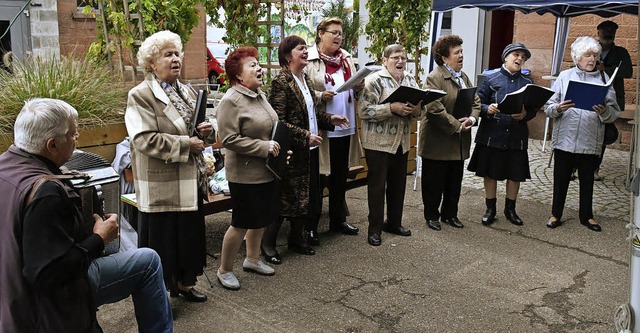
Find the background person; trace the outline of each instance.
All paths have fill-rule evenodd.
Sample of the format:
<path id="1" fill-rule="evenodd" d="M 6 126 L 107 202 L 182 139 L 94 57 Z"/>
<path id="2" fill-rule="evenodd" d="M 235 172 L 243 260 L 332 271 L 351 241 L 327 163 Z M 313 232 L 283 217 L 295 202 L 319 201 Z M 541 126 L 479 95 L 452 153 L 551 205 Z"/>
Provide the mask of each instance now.
<path id="1" fill-rule="evenodd" d="M 521 182 L 531 178 L 527 151 L 528 145 L 528 129 L 527 122 L 535 117 L 537 110 L 522 108 L 521 112 L 516 114 L 501 114 L 497 104 L 508 94 L 534 82 L 528 76 L 524 76 L 521 71 L 525 63 L 531 56 L 530 51 L 522 43 L 513 43 L 506 46 L 502 54 L 503 64 L 499 71 L 486 77 L 478 89 L 477 94 L 481 101 L 480 124 L 475 139 L 475 148 L 468 166 L 468 171 L 474 171 L 477 176 L 484 177 L 485 200 L 487 209 L 482 219 L 482 225 L 490 225 L 495 221 L 496 211 L 496 204 L 497 180 L 507 180 L 504 214 L 509 221 L 516 225 L 522 225 L 523 221 L 516 213 L 515 209 L 517 196 Z"/>
<path id="2" fill-rule="evenodd" d="M 22 333 L 47 332 L 92 332 L 100 329 L 96 320 L 96 308 L 103 304 L 113 303 L 132 295 L 139 332 L 173 332 L 173 319 L 163 280 L 162 267 L 158 256 L 152 249 L 137 249 L 102 257 L 103 249 L 118 236 L 117 214 L 93 215 L 95 222 L 92 232 L 86 232 L 82 217 L 82 206 L 79 195 L 68 181 L 53 178 L 61 175 L 60 167 L 71 158 L 79 135 L 77 129 L 78 112 L 71 106 L 61 100 L 37 98 L 27 101 L 16 119 L 14 129 L 14 144 L 0 156 L 0 190 L 3 195 L 0 214 L 0 331 Z M 48 179 L 38 187 L 33 185 L 41 179 Z"/>
<path id="3" fill-rule="evenodd" d="M 315 108 L 318 100 L 310 81 L 304 70 L 308 63 L 308 52 L 306 42 L 300 37 L 294 35 L 283 39 L 279 46 L 278 53 L 279 62 L 282 68 L 277 77 L 272 81 L 269 101 L 278 115 L 280 121 L 287 125 L 292 135 L 291 149 L 293 153 L 290 158 L 282 182 L 281 200 L 282 204 L 281 216 L 287 218 L 291 224 L 288 247 L 303 255 L 315 255 L 315 250 L 309 246 L 304 231 L 305 226 L 312 228 L 317 225 L 320 214 L 321 203 L 319 174 L 318 147 L 322 142 L 320 130 L 333 131 L 336 125 L 346 129 L 350 124 L 348 118 L 341 115 L 332 115 Z M 274 244 L 280 220 L 274 225 L 269 227 L 268 237 L 270 238 L 269 245 Z"/>
<path id="4" fill-rule="evenodd" d="M 364 86 L 364 81 L 352 90 L 336 93 L 335 89 L 345 83 L 356 71 L 352 56 L 345 50 L 340 47 L 343 41 L 343 21 L 336 17 L 321 19 L 316 28 L 315 46 L 308 49 L 308 63 L 305 70 L 317 95 L 321 100 L 317 106 L 321 110 L 329 113 L 343 116 L 348 119 L 355 119 L 355 104 L 357 96 Z M 359 166 L 362 155 L 362 150 L 355 122 L 348 128 L 338 128 L 323 135 L 323 141 L 319 148 L 320 174 L 328 175 L 329 201 L 329 230 L 349 235 L 356 235 L 360 230 L 346 221 L 347 211 L 345 198 L 347 179 L 349 168 L 353 166 Z M 310 244 L 314 245 L 318 243 L 317 223 L 307 228 L 307 234 Z"/>
<path id="5" fill-rule="evenodd" d="M 225 68 L 231 87 L 225 94 L 219 103 L 217 116 L 220 138 L 227 151 L 225 162 L 226 175 L 233 200 L 231 225 L 225 234 L 223 241 L 220 267 L 217 272 L 218 281 L 227 289 L 239 289 L 240 285 L 233 272 L 233 263 L 242 244 L 243 238 L 246 234 L 247 255 L 243 263 L 243 269 L 263 275 L 275 275 L 274 269 L 260 261 L 260 244 L 266 225 L 278 219 L 279 209 L 279 182 L 265 166 L 267 156 L 276 156 L 281 153 L 279 143 L 270 139 L 274 123 L 278 120 L 278 116 L 268 102 L 266 97 L 260 88 L 263 84 L 263 73 L 258 61 L 258 51 L 253 47 L 241 47 L 229 54 L 225 62 Z"/>
<path id="6" fill-rule="evenodd" d="M 146 38 L 138 52 L 137 58 L 145 73 L 145 80 L 129 92 L 125 121 L 131 144 L 132 167 L 139 214 L 139 246 L 153 248 L 161 256 L 167 284 L 172 296 L 183 295 L 187 301 L 204 302 L 208 298 L 194 288 L 198 276 L 203 274 L 203 269 L 206 265 L 206 246 L 204 216 L 201 211 L 203 200 L 208 198 L 207 166 L 202 155 L 205 143 L 213 143 L 216 135 L 210 122 L 204 122 L 197 125 L 197 131 L 203 140 L 189 132 L 189 125 L 195 115 L 195 92 L 178 81 L 182 67 L 182 43 L 178 35 L 169 31 L 160 31 Z"/>
<path id="7" fill-rule="evenodd" d="M 440 38 L 433 47 L 435 61 L 438 65 L 427 77 L 427 88 L 443 90 L 447 92 L 446 96 L 427 105 L 427 112 L 420 125 L 419 146 L 419 154 L 422 159 L 422 181 L 421 185 L 422 197 L 425 208 L 424 215 L 428 227 L 437 231 L 441 230 L 441 225 L 438 219 L 445 223 L 457 228 L 464 226 L 458 218 L 458 203 L 460 199 L 464 162 L 469 156 L 471 140 L 471 128 L 476 122 L 480 113 L 480 99 L 476 96 L 470 116 L 457 119 L 452 115 L 459 89 L 473 87 L 467 75 L 462 71 L 463 59 L 462 39 L 456 35 L 449 35 Z"/>
<path id="8" fill-rule="evenodd" d="M 617 73 L 613 81 L 613 87 L 616 94 L 616 100 L 621 111 L 625 111 L 625 98 L 624 79 L 633 77 L 633 69 L 631 59 L 628 51 L 623 47 L 615 44 L 615 38 L 618 26 L 615 22 L 608 20 L 598 24 L 597 29 L 598 40 L 602 48 L 599 61 L 597 67 L 598 70 L 604 71 L 607 75 L 611 76 L 616 67 L 620 66 Z M 606 147 L 603 143 L 602 150 L 594 176 L 594 180 L 599 181 L 603 179 L 599 172 Z"/>
<path id="9" fill-rule="evenodd" d="M 614 89 L 610 87 L 605 99 L 604 105 L 594 105 L 592 110 L 587 110 L 576 108 L 571 100 L 563 100 L 570 80 L 587 82 L 602 83 L 601 72 L 596 69 L 597 63 L 601 49 L 600 45 L 594 38 L 584 36 L 577 38 L 571 46 L 571 57 L 576 66 L 561 72 L 551 88 L 556 92 L 545 105 L 547 117 L 555 118 L 552 136 L 552 142 L 554 149 L 553 193 L 552 214 L 546 223 L 547 227 L 554 228 L 561 224 L 571 172 L 574 166 L 578 169 L 580 193 L 579 212 L 580 223 L 594 231 L 601 231 L 601 227 L 594 219 L 592 205 L 593 194 L 594 172 L 597 166 L 604 136 L 604 123 L 612 123 L 618 118 L 620 111 Z"/>
<path id="10" fill-rule="evenodd" d="M 405 70 L 407 62 L 407 55 L 404 47 L 396 43 L 385 48 L 382 59 L 384 69 L 368 76 L 365 80 L 365 86 L 358 109 L 359 116 L 362 121 L 362 141 L 368 166 L 367 181 L 367 193 L 369 213 L 368 243 L 373 246 L 381 246 L 381 232 L 384 231 L 403 236 L 410 236 L 412 231 L 402 226 L 402 220 L 406 181 L 408 152 L 411 146 L 410 141 L 411 123 L 421 115 L 421 102 L 417 105 L 398 102 L 382 104 L 382 101 L 400 86 L 407 86 L 419 88 L 413 76 Z M 385 203 L 385 194 L 387 206 L 387 220 L 384 219 Z"/>

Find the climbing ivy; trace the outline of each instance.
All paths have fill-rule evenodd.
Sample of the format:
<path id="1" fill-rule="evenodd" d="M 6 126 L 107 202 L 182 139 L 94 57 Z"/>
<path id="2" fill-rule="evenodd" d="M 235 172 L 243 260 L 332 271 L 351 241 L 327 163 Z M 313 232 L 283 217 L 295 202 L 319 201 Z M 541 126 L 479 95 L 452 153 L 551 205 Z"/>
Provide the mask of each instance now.
<path id="1" fill-rule="evenodd" d="M 267 41 L 270 36 L 264 28 L 256 24 L 267 12 L 267 4 L 260 4 L 260 0 L 205 0 L 206 13 L 209 15 L 210 19 L 209 23 L 213 24 L 217 27 L 226 29 L 226 36 L 223 37 L 223 41 L 231 46 L 231 48 L 236 48 L 240 46 L 255 46 L 260 39 Z M 219 19 L 221 10 L 224 10 L 224 20 Z"/>
<path id="2" fill-rule="evenodd" d="M 96 15 L 98 36 L 89 49 L 89 57 L 96 59 L 104 59 L 108 50 L 120 59 L 121 64 L 135 64 L 133 58 L 139 46 L 136 40 L 142 40 L 136 20 L 127 19 L 123 2 L 115 0 L 92 0 L 91 2 L 96 8 L 101 1 L 105 20 L 102 15 Z M 169 30 L 179 34 L 184 45 L 189 40 L 192 30 L 198 23 L 199 17 L 197 4 L 201 4 L 203 0 L 181 0 L 177 1 L 155 0 L 140 0 L 140 9 L 137 0 L 129 0 L 129 9 L 131 13 L 137 13 L 141 14 L 144 31 L 144 35 L 148 36 L 158 31 Z M 93 10 L 91 6 L 85 6 L 84 11 L 89 13 Z M 119 47 L 122 52 L 115 54 Z M 103 33 L 106 29 L 108 36 Z"/>
<path id="3" fill-rule="evenodd" d="M 384 48 L 390 44 L 397 43 L 403 45 L 414 58 L 419 59 L 419 56 L 427 52 L 427 47 L 423 46 L 428 39 L 428 33 L 425 26 L 429 19 L 431 14 L 431 0 L 414 1 L 398 0 L 368 0 L 366 6 L 369 10 L 369 20 L 365 27 L 365 31 L 371 43 L 370 47 L 364 48 L 368 53 L 374 57 L 381 59 Z"/>

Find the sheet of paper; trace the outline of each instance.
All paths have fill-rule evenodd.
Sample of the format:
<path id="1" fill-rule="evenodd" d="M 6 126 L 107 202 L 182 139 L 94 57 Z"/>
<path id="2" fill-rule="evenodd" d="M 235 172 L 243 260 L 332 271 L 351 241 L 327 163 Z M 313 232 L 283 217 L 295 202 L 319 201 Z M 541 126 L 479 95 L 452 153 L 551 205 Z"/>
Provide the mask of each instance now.
<path id="1" fill-rule="evenodd" d="M 360 83 L 366 76 L 374 72 L 376 72 L 382 69 L 382 66 L 376 65 L 370 65 L 364 67 L 358 71 L 349 79 L 342 85 L 336 89 L 336 92 L 339 93 L 350 90 Z"/>

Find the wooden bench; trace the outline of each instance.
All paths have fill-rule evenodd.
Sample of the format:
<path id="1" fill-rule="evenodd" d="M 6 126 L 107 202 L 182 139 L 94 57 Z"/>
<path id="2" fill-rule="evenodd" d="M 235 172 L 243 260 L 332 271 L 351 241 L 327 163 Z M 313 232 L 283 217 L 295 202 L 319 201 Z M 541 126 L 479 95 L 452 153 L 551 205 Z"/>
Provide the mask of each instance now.
<path id="1" fill-rule="evenodd" d="M 230 210 L 232 207 L 232 200 L 231 196 L 222 194 L 209 194 L 209 201 L 203 204 L 203 212 L 204 216 Z M 135 201 L 135 194 L 131 194 L 127 195 L 121 195 L 120 200 L 124 203 L 137 208 L 137 205 Z"/>
<path id="2" fill-rule="evenodd" d="M 232 207 L 232 197 L 228 195 L 220 194 L 209 194 L 209 201 L 203 204 L 203 215 L 210 215 L 221 212 L 230 210 Z M 124 203 L 132 206 L 137 208 L 137 205 L 135 201 L 135 194 L 122 195 L 120 199 Z M 360 173 L 364 171 L 364 167 L 362 166 L 351 167 L 348 174 L 348 178 L 351 180 L 355 180 L 356 176 Z M 356 181 L 349 181 L 349 183 L 355 183 L 352 185 L 355 185 Z M 348 186 L 348 190 L 358 185 L 355 186 Z M 127 173 L 125 168 L 125 178 L 127 178 Z M 132 178 L 132 175 L 128 175 Z"/>

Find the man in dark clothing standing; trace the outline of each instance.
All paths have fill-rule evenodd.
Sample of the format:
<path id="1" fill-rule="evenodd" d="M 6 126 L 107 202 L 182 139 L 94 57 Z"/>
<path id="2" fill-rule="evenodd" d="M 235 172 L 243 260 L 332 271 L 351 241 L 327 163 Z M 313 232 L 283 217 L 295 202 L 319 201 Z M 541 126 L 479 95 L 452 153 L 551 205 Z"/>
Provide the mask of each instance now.
<path id="1" fill-rule="evenodd" d="M 611 77 L 616 67 L 620 66 L 613 82 L 613 86 L 616 93 L 616 99 L 621 111 L 624 111 L 625 105 L 625 101 L 624 78 L 632 78 L 633 72 L 632 64 L 629 52 L 623 47 L 615 45 L 614 41 L 618 26 L 615 22 L 609 20 L 599 23 L 597 29 L 598 39 L 602 49 L 597 69 L 605 72 Z M 603 144 L 602 153 L 593 179 L 597 181 L 604 179 L 599 174 L 600 165 L 602 162 L 606 145 Z"/>
<path id="2" fill-rule="evenodd" d="M 0 188 L 3 198 L 0 205 L 0 332 L 30 333 L 35 332 L 91 332 L 100 331 L 96 318 L 96 308 L 103 304 L 116 302 L 132 294 L 139 332 L 173 332 L 172 314 L 165 290 L 159 256 L 151 249 L 142 249 L 101 256 L 105 245 L 117 237 L 117 214 L 93 215 L 95 223 L 91 233 L 85 231 L 82 221 L 82 202 L 69 181 L 63 179 L 59 167 L 68 161 L 75 149 L 78 136 L 77 125 L 78 112 L 66 102 L 53 99 L 32 99 L 27 102 L 17 117 L 14 128 L 14 144 L 0 156 Z"/>

